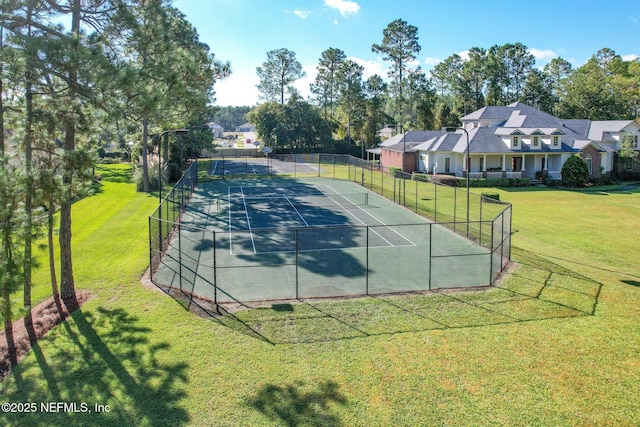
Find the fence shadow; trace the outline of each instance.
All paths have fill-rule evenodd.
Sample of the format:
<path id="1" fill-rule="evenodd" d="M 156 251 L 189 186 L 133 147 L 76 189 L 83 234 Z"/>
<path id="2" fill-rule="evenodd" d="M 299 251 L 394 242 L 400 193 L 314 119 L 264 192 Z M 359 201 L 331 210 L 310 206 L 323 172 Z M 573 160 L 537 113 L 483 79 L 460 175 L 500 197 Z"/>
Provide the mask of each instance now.
<path id="1" fill-rule="evenodd" d="M 511 264 L 508 273 L 494 286 L 486 288 L 446 290 L 401 294 L 389 294 L 337 299 L 311 299 L 263 304 L 238 306 L 227 315 L 219 317 L 216 321 L 239 332 L 265 341 L 275 345 L 335 341 L 364 338 L 377 335 L 389 335 L 409 332 L 482 327 L 493 325 L 539 321 L 595 315 L 602 284 L 539 255 L 515 249 L 520 262 Z M 635 282 L 631 286 L 640 286 Z"/>

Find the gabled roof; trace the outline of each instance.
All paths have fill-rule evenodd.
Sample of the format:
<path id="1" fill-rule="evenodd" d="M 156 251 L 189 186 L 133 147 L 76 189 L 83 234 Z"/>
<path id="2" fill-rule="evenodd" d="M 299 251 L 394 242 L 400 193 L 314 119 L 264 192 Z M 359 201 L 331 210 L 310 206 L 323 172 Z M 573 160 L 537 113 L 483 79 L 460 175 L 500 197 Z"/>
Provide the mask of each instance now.
<path id="1" fill-rule="evenodd" d="M 610 133 L 619 133 L 629 126 L 640 129 L 640 125 L 632 120 L 623 120 L 621 121 L 592 121 L 589 129 L 588 138 L 594 141 L 612 141 L 614 140 Z"/>

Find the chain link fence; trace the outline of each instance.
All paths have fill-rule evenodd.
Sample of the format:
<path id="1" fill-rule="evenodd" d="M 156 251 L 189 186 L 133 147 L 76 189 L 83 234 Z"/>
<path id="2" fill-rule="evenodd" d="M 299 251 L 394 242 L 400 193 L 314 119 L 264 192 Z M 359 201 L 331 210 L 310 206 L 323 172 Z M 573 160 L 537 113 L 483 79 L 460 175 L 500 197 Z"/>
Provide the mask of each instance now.
<path id="1" fill-rule="evenodd" d="M 151 276 L 154 283 L 199 296 L 217 303 L 320 297 L 335 297 L 491 285 L 511 259 L 512 208 L 510 204 L 471 193 L 464 189 L 431 182 L 429 176 L 384 171 L 379 164 L 344 155 L 322 154 L 290 154 L 277 157 L 278 161 L 299 164 L 304 173 L 293 177 L 307 177 L 312 169 L 314 176 L 351 181 L 428 219 L 431 223 L 371 226 L 313 227 L 223 232 L 181 223 L 180 216 L 189 201 L 197 179 L 195 164 L 190 168 L 149 219 Z M 253 160 L 246 157 L 233 159 L 249 165 Z M 201 172 L 211 166 L 199 160 Z M 206 178 L 215 180 L 230 178 L 224 175 Z M 242 177 L 255 178 L 254 174 L 247 174 Z M 405 236 L 414 236 L 408 244 Z"/>

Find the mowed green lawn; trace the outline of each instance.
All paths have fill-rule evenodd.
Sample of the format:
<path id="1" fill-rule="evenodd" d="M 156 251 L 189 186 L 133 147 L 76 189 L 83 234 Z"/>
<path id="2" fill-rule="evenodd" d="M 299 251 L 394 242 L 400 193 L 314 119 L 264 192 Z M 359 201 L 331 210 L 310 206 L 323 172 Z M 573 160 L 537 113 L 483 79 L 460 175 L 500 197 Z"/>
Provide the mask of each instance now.
<path id="1" fill-rule="evenodd" d="M 95 296 L 62 325 L 46 336 L 0 386 L 3 402 L 36 404 L 34 413 L 0 413 L 1 425 L 114 425 L 290 425 L 382 425 L 640 425 L 640 284 L 638 224 L 640 217 L 640 191 L 595 193 L 532 189 L 500 192 L 501 200 L 513 202 L 513 257 L 517 262 L 512 271 L 498 286 L 487 291 L 369 298 L 270 305 L 214 320 L 196 317 L 163 293 L 140 285 L 139 278 L 148 264 L 147 219 L 158 200 L 135 192 L 133 184 L 105 181 L 100 192 L 73 205 L 76 287 L 90 290 Z M 49 294 L 45 268 L 36 275 L 34 294 L 40 299 Z M 65 408 L 50 402 L 64 402 Z"/>

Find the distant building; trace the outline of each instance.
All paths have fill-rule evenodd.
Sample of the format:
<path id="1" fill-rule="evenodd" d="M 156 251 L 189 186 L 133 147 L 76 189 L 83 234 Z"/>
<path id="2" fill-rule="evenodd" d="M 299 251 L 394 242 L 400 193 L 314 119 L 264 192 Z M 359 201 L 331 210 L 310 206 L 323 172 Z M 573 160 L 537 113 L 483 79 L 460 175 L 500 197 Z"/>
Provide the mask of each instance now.
<path id="1" fill-rule="evenodd" d="M 250 123 L 245 123 L 241 125 L 236 127 L 235 130 L 237 132 L 255 132 L 255 125 Z"/>
<path id="2" fill-rule="evenodd" d="M 213 122 L 211 122 L 206 125 L 211 129 L 211 131 L 214 136 L 214 138 L 221 138 L 223 137 L 224 129 L 223 127 Z"/>
<path id="3" fill-rule="evenodd" d="M 378 135 L 382 140 L 387 139 L 392 137 L 395 130 L 394 129 L 389 127 L 386 127 L 381 129 L 378 131 Z"/>
<path id="4" fill-rule="evenodd" d="M 462 128 L 455 132 L 439 131 L 412 131 L 394 136 L 379 144 L 381 165 L 386 169 L 396 167 L 410 173 L 414 171 L 449 174 L 474 178 L 544 178 L 561 179 L 561 167 L 571 155 L 579 155 L 586 162 L 590 176 L 596 178 L 615 171 L 617 153 L 623 140 L 630 140 L 636 150 L 640 149 L 637 142 L 640 135 L 640 125 L 632 120 L 612 121 L 569 120 L 558 118 L 517 101 L 509 106 L 487 106 L 461 118 Z M 638 160 L 624 163 L 626 170 L 632 171 L 637 168 Z M 469 165 L 466 165 L 467 147 L 470 146 Z"/>

